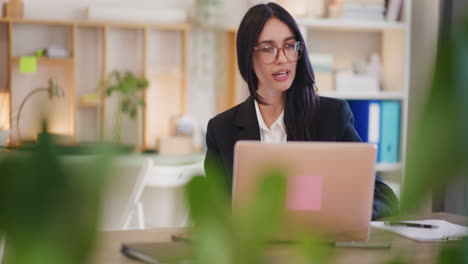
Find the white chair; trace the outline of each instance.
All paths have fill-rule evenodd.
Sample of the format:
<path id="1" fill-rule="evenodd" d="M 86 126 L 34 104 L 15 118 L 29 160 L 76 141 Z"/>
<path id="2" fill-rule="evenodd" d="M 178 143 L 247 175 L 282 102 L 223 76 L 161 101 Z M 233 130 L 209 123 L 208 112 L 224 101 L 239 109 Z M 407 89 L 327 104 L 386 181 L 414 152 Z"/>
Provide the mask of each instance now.
<path id="1" fill-rule="evenodd" d="M 145 218 L 146 226 L 152 228 L 163 228 L 184 227 L 189 225 L 189 212 L 186 203 L 184 186 L 189 182 L 191 178 L 197 175 L 204 175 L 203 161 L 197 163 L 188 165 L 171 166 L 155 165 L 148 171 L 149 175 L 146 182 L 146 186 L 141 199 L 145 210 Z"/>
<path id="2" fill-rule="evenodd" d="M 114 230 L 141 229 L 145 228 L 145 220 L 143 208 L 140 199 L 144 189 L 148 172 L 152 165 L 151 159 L 140 156 L 128 156 L 118 158 L 114 161 L 109 180 L 108 185 L 103 198 L 103 209 L 101 227 L 102 230 Z M 131 221 L 136 218 L 136 225 Z"/>
<path id="3" fill-rule="evenodd" d="M 148 171 L 152 164 L 151 159 L 146 157 L 134 155 L 116 157 L 112 162 L 102 198 L 101 210 L 101 221 L 99 229 L 104 230 L 144 229 L 145 227 L 143 207 L 140 200 L 145 184 L 145 177 L 149 176 Z M 71 171 L 85 171 L 82 166 L 89 166 L 95 158 L 95 156 L 67 156 L 65 161 Z"/>

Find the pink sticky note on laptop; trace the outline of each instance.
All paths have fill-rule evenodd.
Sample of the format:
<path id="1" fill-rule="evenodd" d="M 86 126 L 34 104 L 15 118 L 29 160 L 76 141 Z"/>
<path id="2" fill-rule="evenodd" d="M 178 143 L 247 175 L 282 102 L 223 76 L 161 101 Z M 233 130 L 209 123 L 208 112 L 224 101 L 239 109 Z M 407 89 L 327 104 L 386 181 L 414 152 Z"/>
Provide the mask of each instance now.
<path id="1" fill-rule="evenodd" d="M 323 188 L 323 176 L 307 175 L 301 175 L 299 176 L 292 176 L 288 177 L 287 192 L 286 205 L 288 210 L 309 211 L 319 211 L 321 208 Z"/>

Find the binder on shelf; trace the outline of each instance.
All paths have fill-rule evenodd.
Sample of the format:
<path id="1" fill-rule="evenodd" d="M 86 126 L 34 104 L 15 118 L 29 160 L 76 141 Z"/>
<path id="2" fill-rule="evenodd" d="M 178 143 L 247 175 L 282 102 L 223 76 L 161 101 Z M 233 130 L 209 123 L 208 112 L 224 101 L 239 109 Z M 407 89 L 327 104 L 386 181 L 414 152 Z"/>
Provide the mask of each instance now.
<path id="1" fill-rule="evenodd" d="M 363 142 L 367 142 L 376 145 L 379 149 L 380 141 L 380 136 L 381 100 L 348 100 L 348 103 L 354 116 L 354 126 L 357 132 L 361 138 Z M 378 149 L 377 156 L 377 162 L 380 162 L 380 152 Z"/>
<path id="2" fill-rule="evenodd" d="M 399 158 L 400 127 L 400 114 L 401 110 L 399 101 L 383 101 L 381 104 L 381 137 L 379 151 L 380 162 L 390 163 L 394 163 L 398 162 Z"/>

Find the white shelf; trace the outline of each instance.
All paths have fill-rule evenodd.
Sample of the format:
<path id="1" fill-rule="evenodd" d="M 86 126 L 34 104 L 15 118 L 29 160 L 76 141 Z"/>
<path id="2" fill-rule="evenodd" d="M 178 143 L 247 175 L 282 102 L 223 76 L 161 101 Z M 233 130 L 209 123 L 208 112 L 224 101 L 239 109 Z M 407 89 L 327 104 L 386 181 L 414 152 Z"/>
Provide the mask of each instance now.
<path id="1" fill-rule="evenodd" d="M 296 20 L 299 26 L 302 26 L 307 28 L 328 29 L 338 30 L 361 31 L 381 31 L 390 29 L 405 30 L 406 28 L 406 24 L 401 22 L 395 22 L 379 21 L 367 20 L 337 19 L 311 18 L 307 18 L 297 18 Z"/>
<path id="2" fill-rule="evenodd" d="M 402 100 L 404 97 L 403 93 L 398 91 L 394 92 L 383 91 L 381 92 L 350 92 L 348 93 L 332 91 L 326 91 L 320 92 L 319 90 L 318 94 L 321 96 L 337 98 L 344 99 L 354 99 L 371 100 L 375 99 L 376 100 Z"/>
<path id="3" fill-rule="evenodd" d="M 401 163 L 380 163 L 376 165 L 376 171 L 381 172 L 393 172 L 398 171 L 402 169 L 402 167 Z"/>
<path id="4" fill-rule="evenodd" d="M 37 63 L 57 64 L 61 64 L 59 65 L 66 64 L 73 64 L 74 62 L 74 57 L 58 58 L 40 57 L 38 58 L 37 59 Z M 19 63 L 20 59 L 21 58 L 16 56 L 11 58 L 11 61 L 15 63 Z"/>

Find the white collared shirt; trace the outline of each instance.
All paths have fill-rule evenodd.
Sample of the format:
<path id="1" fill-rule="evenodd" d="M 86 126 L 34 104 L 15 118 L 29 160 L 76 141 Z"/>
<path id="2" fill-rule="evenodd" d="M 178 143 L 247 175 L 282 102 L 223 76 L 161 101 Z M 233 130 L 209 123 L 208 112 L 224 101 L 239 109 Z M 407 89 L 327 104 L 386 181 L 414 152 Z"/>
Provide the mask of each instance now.
<path id="1" fill-rule="evenodd" d="M 284 109 L 276 121 L 268 128 L 264 121 L 257 102 L 254 99 L 256 114 L 260 130 L 260 134 L 261 142 L 268 143 L 285 143 L 287 140 L 287 134 L 285 129 L 284 120 Z"/>

